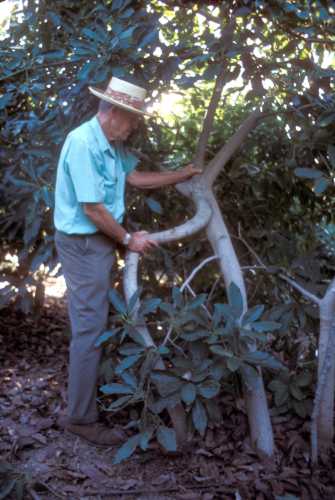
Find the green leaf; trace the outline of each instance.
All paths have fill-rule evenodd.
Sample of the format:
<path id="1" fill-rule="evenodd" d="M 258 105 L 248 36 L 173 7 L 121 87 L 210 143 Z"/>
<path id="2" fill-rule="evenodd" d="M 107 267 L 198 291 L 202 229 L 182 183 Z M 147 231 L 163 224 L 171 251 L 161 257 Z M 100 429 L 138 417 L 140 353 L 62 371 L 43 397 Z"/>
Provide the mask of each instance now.
<path id="1" fill-rule="evenodd" d="M 335 113 L 331 112 L 329 113 L 328 111 L 322 115 L 321 116 L 317 123 L 318 126 L 321 127 L 326 127 L 331 124 L 335 121 Z"/>
<path id="2" fill-rule="evenodd" d="M 150 197 L 146 197 L 145 200 L 146 203 L 152 212 L 156 213 L 160 215 L 163 213 L 162 207 L 161 206 L 159 202 L 154 199 Z"/>
<path id="3" fill-rule="evenodd" d="M 208 420 L 206 411 L 204 406 L 202 402 L 198 399 L 197 399 L 194 404 L 192 410 L 192 419 L 195 429 L 199 432 L 201 436 L 204 436 L 207 426 Z"/>
<path id="4" fill-rule="evenodd" d="M 124 382 L 135 390 L 136 390 L 138 383 L 136 378 L 135 375 L 132 374 L 128 372 L 123 372 L 121 375 L 121 377 Z"/>
<path id="5" fill-rule="evenodd" d="M 316 169 L 310 168 L 297 168 L 293 170 L 296 176 L 309 179 L 319 179 L 323 175 L 322 171 Z"/>
<path id="6" fill-rule="evenodd" d="M 235 318 L 239 318 L 242 315 L 243 311 L 243 298 L 240 290 L 238 286 L 233 282 L 232 282 L 229 287 L 228 292 L 229 304 L 230 306 L 233 310 Z"/>
<path id="7" fill-rule="evenodd" d="M 209 399 L 213 398 L 219 394 L 220 390 L 221 387 L 219 382 L 215 380 L 208 380 L 198 385 L 198 391 L 200 395 L 207 399 Z"/>
<path id="8" fill-rule="evenodd" d="M 130 438 L 118 449 L 116 454 L 113 460 L 113 464 L 118 464 L 130 457 L 135 451 L 140 442 L 141 437 L 141 433 L 136 435 Z"/>
<path id="9" fill-rule="evenodd" d="M 109 299 L 112 304 L 118 313 L 126 315 L 127 311 L 127 307 L 124 300 L 122 298 L 116 290 L 112 289 L 109 292 Z"/>
<path id="10" fill-rule="evenodd" d="M 252 323 L 251 328 L 257 332 L 271 332 L 276 330 L 280 328 L 281 327 L 281 323 L 276 322 L 272 321 L 258 321 L 260 322 L 256 322 Z"/>
<path id="11" fill-rule="evenodd" d="M 0 492 L 0 500 L 7 498 L 15 486 L 16 482 L 16 479 L 12 479 L 14 480 L 9 481 Z"/>
<path id="12" fill-rule="evenodd" d="M 125 370 L 129 368 L 135 364 L 141 357 L 140 353 L 136 355 L 132 355 L 126 358 L 116 367 L 115 372 L 118 376 L 119 375 Z"/>
<path id="13" fill-rule="evenodd" d="M 127 402 L 131 400 L 132 396 L 130 395 L 126 395 L 128 396 L 123 396 L 112 402 L 108 407 L 108 411 L 111 411 L 120 409 L 121 406 L 126 405 Z"/>
<path id="14" fill-rule="evenodd" d="M 141 345 L 129 342 L 122 345 L 118 348 L 119 353 L 125 356 L 129 356 L 139 354 L 144 352 L 145 348 Z"/>
<path id="15" fill-rule="evenodd" d="M 100 387 L 101 392 L 108 395 L 115 394 L 131 394 L 134 392 L 132 387 L 131 387 L 127 385 L 115 383 L 111 383 L 113 384 L 107 384 Z"/>
<path id="16" fill-rule="evenodd" d="M 181 391 L 181 399 L 188 405 L 192 404 L 194 401 L 196 397 L 196 388 L 194 384 L 192 383 L 187 383 L 182 386 Z"/>
<path id="17" fill-rule="evenodd" d="M 197 331 L 191 332 L 186 332 L 182 333 L 180 337 L 185 340 L 191 342 L 204 338 L 209 337 L 210 333 L 209 331 L 201 330 Z"/>
<path id="18" fill-rule="evenodd" d="M 199 295 L 193 300 L 187 304 L 187 308 L 188 310 L 192 310 L 197 308 L 204 304 L 207 298 L 207 294 L 203 293 Z"/>
<path id="19" fill-rule="evenodd" d="M 276 358 L 267 352 L 259 351 L 256 351 L 248 353 L 243 356 L 243 360 L 246 362 L 254 365 L 272 369 L 277 370 L 285 369 L 284 365 Z"/>
<path id="20" fill-rule="evenodd" d="M 304 394 L 298 386 L 293 383 L 292 382 L 289 386 L 289 390 L 292 396 L 299 401 L 300 401 L 306 398 L 305 394 Z"/>
<path id="21" fill-rule="evenodd" d="M 155 312 L 157 308 L 161 303 L 162 302 L 161 299 L 157 298 L 153 298 L 144 301 L 143 304 L 141 308 L 141 312 L 143 315 L 146 314 Z"/>
<path id="22" fill-rule="evenodd" d="M 225 358 L 229 358 L 233 357 L 233 353 L 224 349 L 221 345 L 211 345 L 210 347 L 210 351 L 217 355 L 218 355 Z"/>
<path id="23" fill-rule="evenodd" d="M 239 358 L 235 357 L 232 357 L 227 359 L 227 366 L 230 371 L 233 372 L 237 371 L 240 367 L 241 365 L 241 361 Z"/>
<path id="24" fill-rule="evenodd" d="M 173 301 L 175 305 L 181 307 L 183 304 L 183 297 L 179 287 L 173 287 L 172 291 L 172 295 Z"/>
<path id="25" fill-rule="evenodd" d="M 118 334 L 121 329 L 122 328 L 117 328 L 113 330 L 109 330 L 105 331 L 102 335 L 101 334 L 95 343 L 95 346 L 98 347 L 111 338 L 113 338 Z"/>
<path id="26" fill-rule="evenodd" d="M 313 191 L 318 195 L 322 194 L 328 187 L 330 184 L 330 183 L 325 177 L 321 177 L 321 178 L 317 180 L 314 182 Z"/>
<path id="27" fill-rule="evenodd" d="M 243 319 L 242 324 L 244 325 L 255 321 L 259 319 L 263 313 L 264 309 L 264 305 L 258 305 L 250 309 L 243 315 Z"/>
<path id="28" fill-rule="evenodd" d="M 174 392 L 179 391 L 183 383 L 181 380 L 174 376 L 163 372 L 153 371 L 150 376 L 152 380 L 156 385 L 159 393 L 163 398 L 170 395 Z"/>
<path id="29" fill-rule="evenodd" d="M 305 372 L 296 376 L 294 379 L 295 384 L 300 387 L 306 387 L 310 385 L 312 381 L 312 377 L 311 373 L 307 372 Z"/>
<path id="30" fill-rule="evenodd" d="M 158 442 L 162 445 L 164 449 L 168 451 L 173 452 L 177 451 L 177 447 L 176 436 L 175 430 L 164 426 L 160 426 L 157 431 L 157 438 Z"/>

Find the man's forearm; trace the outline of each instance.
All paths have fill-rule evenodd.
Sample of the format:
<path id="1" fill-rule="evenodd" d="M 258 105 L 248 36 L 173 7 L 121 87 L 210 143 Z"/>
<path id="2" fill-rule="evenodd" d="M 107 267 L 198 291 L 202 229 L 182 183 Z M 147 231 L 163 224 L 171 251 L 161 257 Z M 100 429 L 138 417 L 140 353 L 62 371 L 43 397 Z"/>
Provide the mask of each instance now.
<path id="1" fill-rule="evenodd" d="M 103 204 L 89 203 L 84 203 L 84 212 L 100 231 L 101 231 L 112 239 L 122 243 L 124 238 L 127 233 L 125 229 L 117 222 L 107 210 Z"/>
<path id="2" fill-rule="evenodd" d="M 189 177 L 186 173 L 182 171 L 177 172 L 136 172 L 132 179 L 132 173 L 129 177 L 129 183 L 140 189 L 152 189 L 176 184 L 184 181 Z"/>

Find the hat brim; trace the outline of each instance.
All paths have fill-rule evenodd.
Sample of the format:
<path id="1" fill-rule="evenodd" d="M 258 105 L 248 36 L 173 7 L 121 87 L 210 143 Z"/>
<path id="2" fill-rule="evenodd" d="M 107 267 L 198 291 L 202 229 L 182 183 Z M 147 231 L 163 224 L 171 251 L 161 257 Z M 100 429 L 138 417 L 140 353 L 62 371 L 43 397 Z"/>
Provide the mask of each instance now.
<path id="1" fill-rule="evenodd" d="M 136 114 L 145 116 L 154 117 L 155 115 L 146 111 L 135 108 L 126 104 L 120 102 L 108 95 L 103 91 L 99 89 L 92 87 L 88 87 L 90 92 L 97 97 L 116 106 Z"/>

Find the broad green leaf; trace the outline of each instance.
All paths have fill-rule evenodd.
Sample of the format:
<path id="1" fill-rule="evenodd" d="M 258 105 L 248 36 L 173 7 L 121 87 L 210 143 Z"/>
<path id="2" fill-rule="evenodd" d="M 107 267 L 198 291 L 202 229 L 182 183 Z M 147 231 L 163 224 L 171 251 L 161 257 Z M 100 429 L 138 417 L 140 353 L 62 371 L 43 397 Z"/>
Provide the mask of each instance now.
<path id="1" fill-rule="evenodd" d="M 271 332 L 277 330 L 281 327 L 281 323 L 276 322 L 272 321 L 258 321 L 260 322 L 255 322 L 251 324 L 251 328 L 255 330 L 257 332 Z"/>
<path id="2" fill-rule="evenodd" d="M 166 346 L 165 345 L 161 345 L 160 347 L 159 345 L 158 351 L 160 355 L 166 355 L 170 353 L 170 349 Z"/>
<path id="3" fill-rule="evenodd" d="M 136 435 L 128 439 L 117 451 L 113 460 L 113 464 L 118 464 L 130 457 L 135 451 L 140 442 L 141 437 L 141 433 Z"/>
<path id="4" fill-rule="evenodd" d="M 159 394 L 163 397 L 168 396 L 174 392 L 178 391 L 181 387 L 183 383 L 180 379 L 169 374 L 156 371 L 151 373 L 151 377 L 152 381 L 156 384 Z"/>
<path id="5" fill-rule="evenodd" d="M 321 178 L 317 180 L 314 182 L 313 191 L 318 195 L 322 194 L 327 189 L 330 184 L 330 183 L 325 177 L 321 177 Z"/>
<path id="6" fill-rule="evenodd" d="M 296 176 L 309 179 L 319 179 L 323 175 L 322 171 L 312 168 L 297 168 L 293 170 Z"/>
<path id="7" fill-rule="evenodd" d="M 152 212 L 156 213 L 160 215 L 163 213 L 162 207 L 161 206 L 159 202 L 154 199 L 150 197 L 146 197 L 145 200 L 146 203 Z"/>
<path id="8" fill-rule="evenodd" d="M 206 411 L 204 406 L 202 402 L 201 402 L 198 398 L 192 408 L 192 419 L 195 429 L 199 432 L 201 436 L 204 436 L 207 426 L 208 420 Z"/>
<path id="9" fill-rule="evenodd" d="M 112 289 L 109 292 L 109 299 L 112 304 L 118 313 L 122 314 L 126 314 L 127 312 L 127 307 L 124 300 L 122 298 L 116 290 Z"/>
<path id="10" fill-rule="evenodd" d="M 194 384 L 192 383 L 187 383 L 182 386 L 180 395 L 181 395 L 182 402 L 183 401 L 188 405 L 192 404 L 194 401 L 196 397 L 196 388 Z"/>
<path id="11" fill-rule="evenodd" d="M 125 395 L 127 396 L 123 396 L 112 402 L 108 407 L 108 411 L 111 411 L 120 409 L 121 406 L 126 405 L 127 402 L 131 400 L 132 396 L 130 395 Z"/>
<path id="12" fill-rule="evenodd" d="M 238 286 L 233 282 L 232 282 L 229 287 L 228 292 L 229 304 L 230 306 L 233 310 L 235 318 L 239 318 L 243 312 L 243 298 L 240 290 Z"/>
<path id="13" fill-rule="evenodd" d="M 259 351 L 253 351 L 255 352 L 250 352 L 244 355 L 243 358 L 244 361 L 257 366 L 261 366 L 267 368 L 277 370 L 285 369 L 284 365 L 276 358 L 267 352 Z"/>
<path id="14" fill-rule="evenodd" d="M 141 312 L 142 314 L 146 314 L 155 312 L 157 308 L 161 303 L 162 302 L 161 299 L 157 298 L 153 298 L 144 301 L 142 306 L 141 308 Z"/>
<path id="15" fill-rule="evenodd" d="M 107 384 L 100 387 L 101 392 L 102 392 L 107 395 L 118 394 L 131 394 L 134 392 L 132 387 L 129 386 L 124 384 L 113 383 L 111 384 Z"/>
<path id="16" fill-rule="evenodd" d="M 144 352 L 145 348 L 142 346 L 141 345 L 129 342 L 122 345 L 118 348 L 119 353 L 125 356 L 129 356 L 139 354 Z"/>
<path id="17" fill-rule="evenodd" d="M 311 373 L 308 372 L 304 372 L 294 377 L 294 381 L 297 386 L 302 387 L 306 387 L 310 385 L 312 381 L 312 377 Z"/>
<path id="18" fill-rule="evenodd" d="M 112 338 L 116 338 L 115 337 L 119 332 L 121 329 L 122 328 L 117 328 L 113 330 L 108 330 L 106 331 L 101 335 L 100 336 L 95 343 L 95 346 L 98 347 L 102 345 L 105 342 Z"/>
<path id="19" fill-rule="evenodd" d="M 115 369 L 115 373 L 118 375 L 119 375 L 125 370 L 129 368 L 135 364 L 141 357 L 140 353 L 136 355 L 132 355 L 130 356 L 125 358 Z"/>
<path id="20" fill-rule="evenodd" d="M 185 332 L 181 334 L 181 338 L 187 341 L 191 342 L 196 341 L 200 339 L 208 337 L 210 334 L 210 332 L 209 331 L 199 330 L 200 331 L 189 332 Z"/>
<path id="21" fill-rule="evenodd" d="M 121 377 L 124 382 L 135 390 L 136 390 L 138 383 L 137 379 L 136 379 L 135 375 L 132 374 L 128 372 L 123 372 L 121 375 Z"/>
<path id="22" fill-rule="evenodd" d="M 233 357 L 233 353 L 224 349 L 221 345 L 211 345 L 210 347 L 210 351 L 211 351 L 215 354 L 225 358 L 229 358 Z"/>
<path id="23" fill-rule="evenodd" d="M 320 127 L 326 127 L 334 122 L 335 122 L 335 113 L 331 112 L 327 112 L 323 114 L 318 121 L 317 124 Z"/>
<path id="24" fill-rule="evenodd" d="M 255 321 L 259 319 L 263 313 L 264 311 L 264 305 L 258 305 L 250 309 L 243 315 L 243 319 L 242 324 L 244 325 Z"/>
<path id="25" fill-rule="evenodd" d="M 174 429 L 163 426 L 160 426 L 157 431 L 157 438 L 158 442 L 162 445 L 164 449 L 168 451 L 173 452 L 177 451 L 177 449 L 176 434 Z"/>
<path id="26" fill-rule="evenodd" d="M 207 294 L 203 293 L 197 296 L 197 297 L 187 304 L 187 308 L 188 310 L 192 310 L 197 308 L 201 306 L 205 302 L 207 298 Z"/>
<path id="27" fill-rule="evenodd" d="M 235 357 L 228 358 L 226 362 L 227 364 L 228 369 L 232 372 L 234 372 L 238 370 L 240 368 L 241 364 L 241 360 L 238 358 L 234 356 Z"/>
<path id="28" fill-rule="evenodd" d="M 296 399 L 300 401 L 304 399 L 306 397 L 299 387 L 296 384 L 292 383 L 289 386 L 289 390 L 292 396 Z"/>
<path id="29" fill-rule="evenodd" d="M 199 394 L 205 398 L 210 399 L 218 395 L 220 391 L 220 384 L 218 381 L 214 380 L 208 380 L 198 385 L 197 387 Z"/>

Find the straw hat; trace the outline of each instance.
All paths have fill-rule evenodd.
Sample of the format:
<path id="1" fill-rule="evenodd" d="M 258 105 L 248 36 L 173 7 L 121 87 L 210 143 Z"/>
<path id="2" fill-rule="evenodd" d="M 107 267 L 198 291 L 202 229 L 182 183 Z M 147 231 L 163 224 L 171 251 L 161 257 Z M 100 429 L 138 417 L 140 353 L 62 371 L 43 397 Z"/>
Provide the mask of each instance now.
<path id="1" fill-rule="evenodd" d="M 144 102 L 146 95 L 146 91 L 145 89 L 115 77 L 112 77 L 105 91 L 93 87 L 89 87 L 90 92 L 99 98 L 115 105 L 116 106 L 138 114 L 152 116 L 152 115 L 144 110 Z"/>

